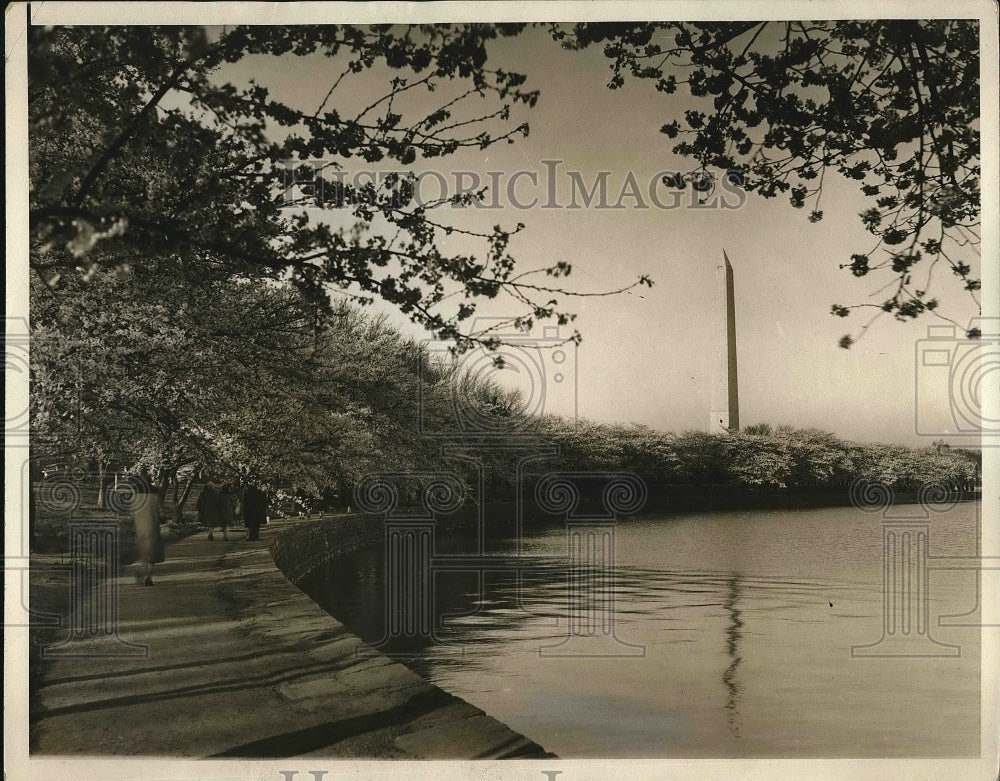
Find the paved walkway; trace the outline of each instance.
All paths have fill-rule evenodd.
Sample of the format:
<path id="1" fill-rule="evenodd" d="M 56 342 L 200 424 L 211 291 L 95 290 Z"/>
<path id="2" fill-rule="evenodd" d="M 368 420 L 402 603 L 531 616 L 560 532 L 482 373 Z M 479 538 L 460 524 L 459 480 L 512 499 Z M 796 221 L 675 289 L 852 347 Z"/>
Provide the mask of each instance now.
<path id="1" fill-rule="evenodd" d="M 549 757 L 542 748 L 467 703 L 427 683 L 405 667 L 382 656 L 368 654 L 361 641 L 288 582 L 274 564 L 266 547 L 282 525 L 271 523 L 258 543 L 245 541 L 242 531 L 210 543 L 204 533 L 167 545 L 167 562 L 156 566 L 154 587 L 139 586 L 129 566 L 112 588 L 94 593 L 118 596 L 119 639 L 75 641 L 49 649 L 31 711 L 31 754 L 273 758 L 298 756 L 419 759 Z"/>

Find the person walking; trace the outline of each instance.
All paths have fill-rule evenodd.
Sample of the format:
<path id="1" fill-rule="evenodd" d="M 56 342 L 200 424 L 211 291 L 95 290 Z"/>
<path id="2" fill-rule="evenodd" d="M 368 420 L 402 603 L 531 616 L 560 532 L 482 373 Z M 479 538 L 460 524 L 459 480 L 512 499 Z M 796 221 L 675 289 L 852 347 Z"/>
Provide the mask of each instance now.
<path id="1" fill-rule="evenodd" d="M 228 528 L 233 526 L 235 518 L 235 497 L 230 484 L 224 484 L 221 489 L 220 494 L 220 509 L 221 523 L 223 534 L 223 539 L 228 541 Z"/>
<path id="2" fill-rule="evenodd" d="M 222 503 L 222 496 L 213 481 L 207 480 L 200 494 L 196 505 L 200 522 L 208 528 L 208 541 L 214 540 L 213 529 L 218 526 L 223 526 Z"/>
<path id="3" fill-rule="evenodd" d="M 256 542 L 260 539 L 259 535 L 260 527 L 267 522 L 268 497 L 265 492 L 253 485 L 245 488 L 242 508 L 244 524 L 247 530 L 247 540 Z"/>
<path id="4" fill-rule="evenodd" d="M 136 478 L 133 482 L 134 491 L 132 496 L 131 509 L 139 558 L 145 568 L 144 586 L 154 586 L 152 578 L 154 565 L 165 560 L 164 546 L 160 533 L 159 503 L 156 488 L 147 480 Z"/>

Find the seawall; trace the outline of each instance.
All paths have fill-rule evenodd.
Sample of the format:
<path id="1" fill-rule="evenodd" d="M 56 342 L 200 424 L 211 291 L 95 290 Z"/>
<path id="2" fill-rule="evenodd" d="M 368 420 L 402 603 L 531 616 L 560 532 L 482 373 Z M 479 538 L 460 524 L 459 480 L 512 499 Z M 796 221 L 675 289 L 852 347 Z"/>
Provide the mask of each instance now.
<path id="1" fill-rule="evenodd" d="M 76 638 L 62 629 L 36 634 L 35 643 L 45 649 L 45 658 L 33 657 L 29 747 L 33 756 L 132 756 L 280 758 L 298 756 L 385 759 L 484 759 L 552 757 L 542 747 L 461 699 L 425 681 L 403 665 L 375 652 L 291 583 L 325 560 L 377 540 L 383 525 L 360 515 L 320 519 L 272 522 L 262 532 L 262 542 L 247 542 L 241 532 L 230 533 L 230 540 L 209 542 L 204 532 L 167 545 L 165 562 L 156 566 L 153 587 L 142 587 L 131 567 L 101 583 L 88 597 L 83 616 L 100 616 L 113 588 L 117 613 L 100 627 L 114 631 Z M 63 626 L 74 626 L 66 601 L 59 604 L 59 590 L 36 588 L 33 572 L 31 607 L 63 615 Z"/>
<path id="2" fill-rule="evenodd" d="M 364 514 L 352 514 L 327 517 L 312 520 L 308 519 L 290 523 L 280 534 L 275 535 L 269 547 L 271 555 L 278 568 L 292 584 L 298 583 L 304 576 L 333 559 L 359 549 L 380 544 L 383 540 L 384 528 L 383 518 Z"/>

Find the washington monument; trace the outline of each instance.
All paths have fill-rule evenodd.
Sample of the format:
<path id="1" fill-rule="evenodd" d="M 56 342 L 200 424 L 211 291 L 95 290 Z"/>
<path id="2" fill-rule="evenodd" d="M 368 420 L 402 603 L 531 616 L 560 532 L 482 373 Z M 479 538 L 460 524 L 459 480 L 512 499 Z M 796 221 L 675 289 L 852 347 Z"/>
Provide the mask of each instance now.
<path id="1" fill-rule="evenodd" d="M 714 347 L 716 358 L 713 384 L 709 431 L 716 433 L 721 430 L 738 431 L 739 425 L 738 383 L 733 270 L 726 252 L 722 251 L 724 262 L 716 266 L 716 282 L 717 296 L 713 302 L 713 317 L 717 336 Z M 720 307 L 725 309 L 725 321 L 716 318 Z"/>

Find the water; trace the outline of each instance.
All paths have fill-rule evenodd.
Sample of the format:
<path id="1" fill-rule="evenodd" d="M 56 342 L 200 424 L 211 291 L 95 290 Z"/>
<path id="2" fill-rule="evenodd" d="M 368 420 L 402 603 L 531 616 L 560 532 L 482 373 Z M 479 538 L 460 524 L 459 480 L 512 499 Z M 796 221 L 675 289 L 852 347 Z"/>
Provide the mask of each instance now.
<path id="1" fill-rule="evenodd" d="M 969 566 L 975 552 L 976 504 L 962 503 L 946 513 L 930 514 L 929 633 L 934 642 L 958 646 L 959 656 L 898 656 L 951 650 L 933 643 L 875 648 L 896 655 L 885 658 L 852 658 L 852 646 L 876 643 L 883 635 L 883 517 L 848 508 L 809 510 L 698 513 L 620 521 L 615 531 L 615 582 L 578 580 L 570 591 L 566 529 L 559 526 L 536 529 L 522 537 L 522 572 L 455 572 L 433 567 L 436 639 L 389 647 L 407 652 L 404 663 L 443 688 L 458 695 L 564 758 L 978 756 L 980 721 L 979 633 L 973 615 L 944 621 L 965 626 L 938 626 L 939 616 L 965 614 L 976 606 L 976 578 Z M 340 558 L 302 583 L 304 590 L 366 641 L 377 644 L 385 635 L 385 553 L 375 548 Z M 602 607 L 588 615 L 613 617 L 613 633 L 567 644 L 569 606 Z M 579 650 L 604 652 L 604 657 L 559 656 Z M 516 555 L 516 542 L 507 539 L 496 552 Z M 918 505 L 890 510 L 899 515 L 921 515 Z M 905 639 L 920 639 L 914 623 Z M 447 539 L 441 539 L 436 553 L 447 551 Z M 613 599 L 613 614 L 602 610 Z M 964 568 L 940 569 L 946 563 Z"/>

